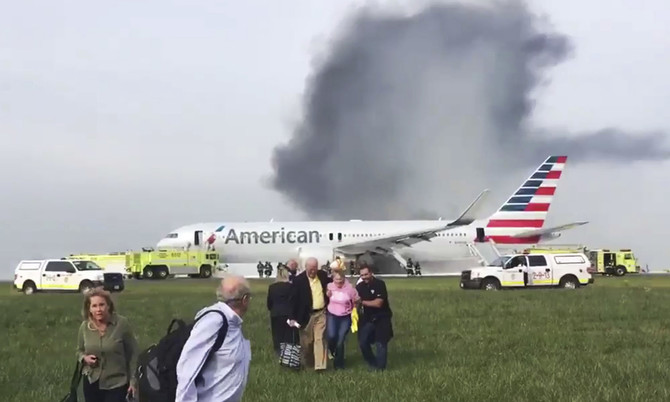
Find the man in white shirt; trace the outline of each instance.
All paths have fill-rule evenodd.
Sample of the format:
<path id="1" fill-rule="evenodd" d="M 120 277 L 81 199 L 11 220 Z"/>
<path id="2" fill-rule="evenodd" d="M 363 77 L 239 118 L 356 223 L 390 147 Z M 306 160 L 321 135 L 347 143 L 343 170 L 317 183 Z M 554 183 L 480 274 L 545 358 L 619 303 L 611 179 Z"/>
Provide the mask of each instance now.
<path id="1" fill-rule="evenodd" d="M 249 365 L 251 354 L 249 341 L 244 338 L 241 329 L 242 317 L 247 311 L 251 297 L 250 286 L 244 277 L 231 275 L 224 278 L 217 290 L 217 303 L 199 311 L 195 316 L 198 317 L 207 310 L 215 309 L 223 312 L 228 321 L 228 330 L 222 345 L 212 356 L 211 360 L 205 365 L 205 361 L 216 340 L 218 332 L 223 324 L 222 316 L 215 313 L 207 314 L 196 322 L 185 344 L 176 368 L 177 376 L 176 402 L 236 402 L 241 400 L 247 382 Z M 197 378 L 199 373 L 201 378 Z"/>

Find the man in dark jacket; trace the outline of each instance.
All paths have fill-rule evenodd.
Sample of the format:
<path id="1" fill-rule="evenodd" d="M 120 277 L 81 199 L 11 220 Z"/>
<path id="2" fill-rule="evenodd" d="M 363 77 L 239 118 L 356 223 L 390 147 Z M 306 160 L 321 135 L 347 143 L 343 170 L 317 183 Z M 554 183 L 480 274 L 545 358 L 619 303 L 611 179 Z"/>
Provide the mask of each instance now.
<path id="1" fill-rule="evenodd" d="M 359 270 L 361 282 L 357 284 L 356 289 L 361 300 L 361 311 L 358 324 L 358 334 L 359 346 L 365 360 L 372 369 L 385 370 L 387 363 L 387 357 L 388 343 L 394 335 L 391 321 L 392 315 L 385 283 L 383 280 L 374 277 L 369 266 L 363 265 Z M 372 350 L 372 344 L 376 344 L 376 357 Z"/>
<path id="2" fill-rule="evenodd" d="M 312 367 L 316 370 L 325 370 L 327 365 L 327 350 L 324 335 L 326 327 L 326 308 L 328 301 L 326 286 L 331 280 L 325 272 L 318 269 L 319 265 L 316 258 L 308 258 L 305 263 L 305 271 L 296 276 L 293 282 L 293 301 L 292 320 L 300 325 L 301 357 L 303 367 Z"/>

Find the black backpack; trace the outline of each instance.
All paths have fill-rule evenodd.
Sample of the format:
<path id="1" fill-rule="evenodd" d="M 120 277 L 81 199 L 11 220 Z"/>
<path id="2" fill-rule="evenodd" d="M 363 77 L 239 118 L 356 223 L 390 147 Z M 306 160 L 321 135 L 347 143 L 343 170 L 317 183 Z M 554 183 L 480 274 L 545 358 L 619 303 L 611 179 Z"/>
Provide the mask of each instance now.
<path id="1" fill-rule="evenodd" d="M 152 345 L 143 351 L 138 357 L 137 377 L 138 383 L 138 396 L 140 402 L 175 402 L 177 383 L 176 367 L 183 348 L 190 334 L 195 322 L 207 314 L 213 312 L 220 314 L 223 319 L 223 324 L 218 333 L 214 346 L 210 351 L 204 365 L 221 346 L 227 333 L 228 327 L 228 322 L 224 314 L 218 310 L 208 310 L 187 326 L 182 319 L 172 319 L 166 334 L 157 344 Z M 178 328 L 171 330 L 176 323 Z"/>

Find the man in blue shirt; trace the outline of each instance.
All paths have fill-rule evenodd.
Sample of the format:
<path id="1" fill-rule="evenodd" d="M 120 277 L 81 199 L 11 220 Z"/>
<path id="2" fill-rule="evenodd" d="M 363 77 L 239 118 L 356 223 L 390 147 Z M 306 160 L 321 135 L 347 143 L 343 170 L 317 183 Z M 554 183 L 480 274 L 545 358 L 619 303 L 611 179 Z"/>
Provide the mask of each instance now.
<path id="1" fill-rule="evenodd" d="M 228 321 L 228 330 L 223 345 L 212 355 L 212 360 L 205 365 L 205 361 L 216 340 L 218 332 L 223 324 L 222 316 L 211 312 L 196 322 L 184 347 L 177 365 L 177 379 L 176 402 L 236 402 L 241 400 L 247 381 L 251 354 L 249 341 L 244 338 L 241 330 L 242 318 L 248 309 L 251 296 L 250 288 L 246 279 L 240 276 L 228 276 L 222 280 L 217 292 L 218 302 L 199 311 L 195 316 L 198 317 L 207 310 L 215 309 L 223 312 Z M 202 379 L 195 380 L 199 373 Z"/>

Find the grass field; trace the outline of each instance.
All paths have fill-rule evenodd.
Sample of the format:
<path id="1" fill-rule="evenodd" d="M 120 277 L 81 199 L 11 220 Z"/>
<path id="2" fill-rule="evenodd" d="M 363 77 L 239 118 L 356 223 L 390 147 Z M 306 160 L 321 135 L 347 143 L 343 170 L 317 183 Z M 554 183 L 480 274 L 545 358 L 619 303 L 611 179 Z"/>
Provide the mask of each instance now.
<path id="1" fill-rule="evenodd" d="M 549 289 L 490 292 L 460 290 L 456 278 L 387 279 L 394 316 L 395 339 L 390 343 L 388 371 L 381 373 L 368 373 L 357 348 L 355 336 L 349 335 L 346 355 L 348 370 L 318 374 L 311 372 L 288 372 L 280 368 L 273 358 L 265 297 L 268 281 L 252 280 L 254 296 L 251 310 L 245 318 L 244 330 L 252 345 L 252 363 L 244 401 L 292 401 L 296 400 L 371 401 L 505 400 L 522 401 L 645 401 L 670 399 L 669 361 L 670 325 L 670 276 L 631 276 L 624 278 L 596 278 L 596 285 L 576 290 Z M 74 362 L 77 329 L 80 322 L 81 296 L 76 294 L 38 294 L 27 296 L 12 291 L 9 284 L 3 284 L 7 290 L 0 293 L 0 401 L 57 401 L 66 394 Z M 120 312 L 131 319 L 142 348 L 162 337 L 172 317 L 191 318 L 196 311 L 214 300 L 215 281 L 186 279 L 167 281 L 127 281 L 127 290 L 114 296 Z"/>

